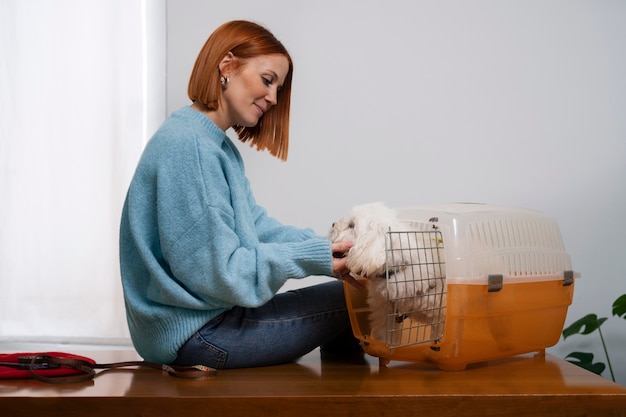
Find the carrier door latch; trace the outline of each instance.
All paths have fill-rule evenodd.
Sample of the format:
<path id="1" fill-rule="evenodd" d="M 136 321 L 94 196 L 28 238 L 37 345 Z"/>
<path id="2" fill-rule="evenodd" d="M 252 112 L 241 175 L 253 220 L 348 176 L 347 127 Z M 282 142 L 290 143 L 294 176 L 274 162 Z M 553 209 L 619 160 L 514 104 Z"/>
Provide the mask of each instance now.
<path id="1" fill-rule="evenodd" d="M 564 271 L 564 279 L 563 286 L 569 286 L 573 284 L 574 280 L 574 271 L 569 270 L 565 270 L 567 271 Z"/>
<path id="2" fill-rule="evenodd" d="M 503 286 L 503 275 L 499 274 L 491 274 L 493 275 L 488 275 L 488 292 L 497 292 L 501 290 Z"/>

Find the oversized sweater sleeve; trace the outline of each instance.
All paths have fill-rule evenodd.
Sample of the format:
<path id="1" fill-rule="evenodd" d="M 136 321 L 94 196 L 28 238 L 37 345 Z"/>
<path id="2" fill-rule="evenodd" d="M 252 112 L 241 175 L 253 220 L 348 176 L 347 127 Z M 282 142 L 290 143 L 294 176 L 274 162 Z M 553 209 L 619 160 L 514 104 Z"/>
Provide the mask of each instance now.
<path id="1" fill-rule="evenodd" d="M 268 302 L 288 278 L 301 278 L 314 274 L 327 274 L 330 257 L 330 245 L 325 239 L 314 238 L 296 242 L 264 243 L 259 242 L 253 245 L 242 245 L 240 238 L 233 232 L 231 215 L 213 207 L 209 207 L 204 216 L 170 249 L 166 251 L 173 274 L 184 286 L 187 292 L 194 295 L 213 308 L 237 305 L 255 307 Z M 205 244 L 198 244 L 201 239 Z"/>

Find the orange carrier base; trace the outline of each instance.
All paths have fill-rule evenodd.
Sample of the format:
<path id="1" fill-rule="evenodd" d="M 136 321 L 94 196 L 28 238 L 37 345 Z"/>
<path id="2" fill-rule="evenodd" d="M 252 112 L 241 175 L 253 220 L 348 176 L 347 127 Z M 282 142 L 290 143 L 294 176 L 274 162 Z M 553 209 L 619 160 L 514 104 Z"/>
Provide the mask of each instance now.
<path id="1" fill-rule="evenodd" d="M 345 282 L 346 301 L 354 334 L 361 342 L 366 353 L 378 357 L 382 366 L 393 360 L 415 362 L 434 362 L 440 369 L 454 371 L 463 370 L 470 364 L 536 351 L 541 352 L 558 342 L 573 295 L 574 283 L 561 280 L 547 281 L 512 283 L 505 285 L 497 292 L 489 292 L 489 285 L 465 284 L 448 284 L 445 324 L 442 338 L 434 340 L 428 333 L 407 330 L 403 333 L 401 342 L 396 346 L 370 338 L 369 310 L 366 299 L 367 291 L 359 290 Z M 369 282 L 363 278 L 362 282 L 366 287 Z M 414 326 L 407 325 L 408 330 Z"/>

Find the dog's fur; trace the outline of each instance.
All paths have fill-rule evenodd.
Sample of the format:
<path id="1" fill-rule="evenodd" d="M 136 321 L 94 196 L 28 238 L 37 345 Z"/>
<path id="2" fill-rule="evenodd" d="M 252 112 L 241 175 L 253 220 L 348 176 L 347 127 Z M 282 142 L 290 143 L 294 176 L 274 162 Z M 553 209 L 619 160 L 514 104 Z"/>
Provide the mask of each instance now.
<path id="1" fill-rule="evenodd" d="M 371 338 L 394 345 L 401 343 L 403 323 L 405 319 L 438 324 L 430 327 L 437 337 L 441 337 L 443 330 L 442 326 L 445 302 L 445 271 L 442 262 L 440 267 L 439 242 L 421 242 L 407 225 L 398 220 L 395 211 L 380 203 L 372 203 L 354 207 L 348 216 L 333 223 L 328 237 L 332 242 L 351 241 L 355 244 L 347 253 L 347 266 L 352 275 L 369 279 L 367 302 L 371 311 L 369 315 Z M 409 233 L 390 233 L 390 248 L 398 248 L 390 251 L 386 249 L 387 231 Z M 423 248 L 435 244 L 435 250 Z M 333 254 L 340 257 L 345 254 Z M 393 258 L 387 263 L 387 257 Z"/>

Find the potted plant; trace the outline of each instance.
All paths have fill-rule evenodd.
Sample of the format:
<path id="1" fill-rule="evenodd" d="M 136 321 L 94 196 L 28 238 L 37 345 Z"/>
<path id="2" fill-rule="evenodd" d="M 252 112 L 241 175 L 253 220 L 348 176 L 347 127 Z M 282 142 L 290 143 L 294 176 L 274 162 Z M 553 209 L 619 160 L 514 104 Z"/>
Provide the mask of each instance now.
<path id="1" fill-rule="evenodd" d="M 600 339 L 605 355 L 611 377 L 615 383 L 615 378 L 610 360 L 609 354 L 601 327 L 608 319 L 607 317 L 599 317 L 595 314 L 588 314 L 564 329 L 562 333 L 564 340 L 576 334 L 585 335 L 593 333 L 597 330 L 599 334 Z M 603 373 L 606 368 L 606 364 L 602 362 L 594 362 L 594 354 L 587 352 L 572 352 L 564 358 L 574 364 L 599 375 Z M 612 315 L 621 318 L 626 319 L 626 294 L 622 294 L 612 305 Z"/>

